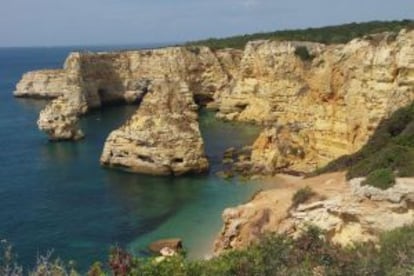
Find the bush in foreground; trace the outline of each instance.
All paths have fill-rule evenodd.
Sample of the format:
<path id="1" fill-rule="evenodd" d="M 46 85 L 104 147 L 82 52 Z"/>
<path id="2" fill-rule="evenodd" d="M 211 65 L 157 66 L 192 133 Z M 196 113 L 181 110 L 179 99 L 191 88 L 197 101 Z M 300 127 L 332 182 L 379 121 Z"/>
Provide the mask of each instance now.
<path id="1" fill-rule="evenodd" d="M 154 258 L 138 258 L 118 248 L 112 249 L 107 266 L 97 263 L 91 266 L 88 275 L 92 276 L 111 275 L 121 276 L 125 275 L 150 276 L 190 276 L 194 275 L 208 276 L 213 275 L 226 276 L 241 275 L 239 276 L 258 275 L 262 276 L 282 275 L 413 275 L 414 269 L 414 226 L 406 226 L 380 235 L 379 247 L 371 243 L 363 243 L 347 248 L 343 248 L 326 240 L 323 232 L 318 228 L 310 227 L 296 240 L 286 236 L 272 234 L 266 235 L 257 243 L 244 250 L 233 250 L 208 260 L 190 261 L 179 255 L 161 260 Z M 65 267 L 60 263 L 57 269 L 51 261 L 44 267 L 48 270 L 40 270 L 36 266 L 32 275 L 36 276 L 51 275 L 79 275 L 72 269 Z M 20 267 L 14 264 L 12 259 L 2 257 L 0 271 L 2 276 L 16 276 L 25 275 Z M 16 274 L 9 273 L 14 270 Z M 12 269 L 17 266 L 17 270 Z"/>

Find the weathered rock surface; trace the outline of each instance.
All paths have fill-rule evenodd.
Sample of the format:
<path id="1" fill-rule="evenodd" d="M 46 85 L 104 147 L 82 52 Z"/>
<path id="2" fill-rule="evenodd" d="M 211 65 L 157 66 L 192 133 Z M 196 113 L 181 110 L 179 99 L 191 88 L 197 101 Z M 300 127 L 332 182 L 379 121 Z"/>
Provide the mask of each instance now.
<path id="1" fill-rule="evenodd" d="M 73 97 L 61 96 L 54 100 L 41 111 L 37 124 L 40 130 L 44 131 L 52 141 L 65 140 L 78 140 L 84 137 L 82 130 L 78 127 L 79 115 L 87 111 L 87 107 L 85 101 L 83 101 L 81 93 L 78 97 Z"/>
<path id="2" fill-rule="evenodd" d="M 247 246 L 268 232 L 285 233 L 296 237 L 309 225 L 316 225 L 327 232 L 327 237 L 336 243 L 347 245 L 353 242 L 366 241 L 376 241 L 379 233 L 414 223 L 414 206 L 413 202 L 414 184 L 414 179 L 405 178 L 397 179 L 396 185 L 391 189 L 384 191 L 372 187 L 360 186 L 361 179 L 352 180 L 350 184 L 346 181 L 343 173 L 335 173 L 309 179 L 286 182 L 279 188 L 258 193 L 249 203 L 233 208 L 228 208 L 223 213 L 224 226 L 215 244 L 216 253 L 229 249 L 242 248 Z M 312 200 L 301 204 L 295 208 L 292 208 L 291 198 L 298 189 L 308 185 L 320 195 L 317 201 Z"/>
<path id="3" fill-rule="evenodd" d="M 86 98 L 79 84 L 79 75 L 75 74 L 69 74 L 65 76 L 65 86 L 62 95 L 50 102 L 40 113 L 39 118 L 37 123 L 40 130 L 44 131 L 52 141 L 67 140 L 78 140 L 84 137 L 84 134 L 78 125 L 79 117 L 88 111 L 88 107 Z"/>
<path id="4" fill-rule="evenodd" d="M 108 53 L 72 53 L 67 59 L 63 69 L 33 72 L 26 74 L 17 86 L 16 95 L 46 96 L 53 97 L 65 94 L 68 99 L 79 92 L 85 99 L 87 110 L 116 102 L 139 103 L 148 90 L 149 83 L 154 80 L 166 79 L 175 80 L 185 83 L 197 103 L 219 110 L 218 117 L 230 120 L 249 121 L 264 123 L 267 127 L 254 144 L 249 160 L 234 164 L 241 170 L 256 173 L 273 173 L 280 170 L 305 172 L 313 170 L 343 155 L 354 153 L 366 143 L 381 121 L 389 116 L 397 109 L 414 101 L 414 31 L 403 31 L 398 34 L 385 33 L 354 40 L 344 45 L 327 45 L 304 42 L 258 41 L 249 42 L 244 51 L 228 49 L 213 51 L 205 47 L 171 47 L 162 49 Z M 51 120 L 42 120 L 42 128 L 53 134 L 61 131 L 52 130 L 60 125 Z M 304 58 L 297 54 L 298 47 L 307 48 L 311 58 Z M 81 110 L 71 110 L 70 114 L 84 114 L 84 104 Z M 52 108 L 50 114 L 58 115 L 59 109 Z"/>
<path id="5" fill-rule="evenodd" d="M 228 84 L 238 65 L 239 59 L 233 57 L 233 53 L 239 57 L 241 52 L 236 50 L 225 50 L 214 52 L 206 47 L 187 48 L 183 47 L 172 47 L 161 49 L 105 53 L 71 53 L 65 62 L 63 69 L 28 72 L 16 86 L 15 96 L 42 97 L 49 97 L 54 98 L 65 95 L 66 102 L 73 102 L 72 97 L 78 98 L 80 93 L 85 100 L 87 109 L 85 112 L 83 105 L 79 106 L 82 110 L 74 110 L 76 105 L 67 108 L 57 109 L 50 107 L 43 113 L 49 113 L 52 109 L 55 116 L 67 117 L 68 109 L 70 114 L 83 114 L 91 108 L 98 108 L 106 104 L 119 103 L 139 103 L 148 89 L 149 83 L 155 79 L 175 79 L 185 83 L 193 94 L 196 101 L 204 104 L 217 98 L 222 90 L 228 89 Z M 49 134 L 61 132 L 60 129 L 52 130 L 60 124 L 52 123 L 47 127 L 48 120 L 41 119 L 42 130 L 46 130 Z M 59 115 L 59 110 L 67 113 Z M 65 105 L 62 101 L 58 105 Z"/>
<path id="6" fill-rule="evenodd" d="M 354 40 L 347 44 L 327 46 L 320 44 L 296 42 L 262 41 L 249 42 L 245 50 L 233 89 L 224 92 L 220 99 L 220 110 L 218 117 L 230 120 L 251 121 L 264 124 L 270 127 L 260 136 L 252 153 L 253 165 L 259 165 L 266 168 L 271 173 L 282 167 L 297 171 L 311 171 L 342 155 L 354 153 L 365 144 L 381 120 L 391 115 L 393 111 L 414 101 L 414 31 L 407 32 L 403 30 L 398 34 L 381 34 Z M 302 60 L 295 52 L 298 47 L 306 47 L 314 59 Z M 295 149 L 300 150 L 300 154 L 296 154 Z"/>
<path id="7" fill-rule="evenodd" d="M 178 238 L 173 238 L 171 239 L 166 239 L 158 240 L 153 242 L 148 246 L 151 252 L 156 254 L 160 254 L 164 256 L 170 256 L 174 254 L 167 254 L 172 252 L 176 253 L 181 250 L 182 250 L 183 246 L 182 245 L 182 240 Z M 165 252 L 164 254 L 162 253 Z"/>
<path id="8" fill-rule="evenodd" d="M 112 132 L 107 139 L 101 158 L 101 163 L 106 166 L 119 167 L 129 171 L 159 175 L 179 175 L 191 172 L 202 172 L 208 170 L 208 162 L 205 156 L 204 147 L 199 128 L 198 121 L 197 106 L 193 100 L 193 96 L 185 82 L 174 80 L 153 80 L 136 114 L 125 124 L 120 128 Z"/>
<path id="9" fill-rule="evenodd" d="M 139 95 L 146 89 L 145 83 L 149 80 L 162 78 L 179 79 L 186 82 L 196 96 L 212 99 L 215 94 L 225 88 L 229 80 L 237 70 L 240 61 L 241 51 L 228 49 L 215 52 L 206 47 L 196 47 L 192 48 L 180 47 L 171 47 L 160 49 L 133 51 L 93 53 L 89 52 L 81 53 L 76 52 L 70 54 L 65 62 L 63 69 L 53 70 L 43 70 L 26 73 L 16 87 L 15 96 L 56 97 L 65 94 L 71 94 L 70 89 L 66 89 L 68 85 L 68 77 L 75 74 L 79 75 L 78 84 L 86 98 L 89 107 L 99 107 L 103 104 L 121 101 L 130 101 L 130 96 L 134 94 Z"/>
<path id="10" fill-rule="evenodd" d="M 14 93 L 15 97 L 26 97 L 49 98 L 55 98 L 64 94 L 64 91 L 67 91 L 65 79 L 66 79 L 66 70 L 40 70 L 36 71 L 25 73 L 22 78 L 18 84 Z"/>

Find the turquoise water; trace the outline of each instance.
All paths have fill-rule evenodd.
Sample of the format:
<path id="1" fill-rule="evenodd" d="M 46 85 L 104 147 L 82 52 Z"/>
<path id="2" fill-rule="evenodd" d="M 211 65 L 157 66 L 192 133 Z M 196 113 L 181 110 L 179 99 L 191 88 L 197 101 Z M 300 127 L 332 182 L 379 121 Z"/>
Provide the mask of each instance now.
<path id="1" fill-rule="evenodd" d="M 22 48 L 18 49 L 0 49 L 0 239 L 6 239 L 14 245 L 20 263 L 27 267 L 33 265 L 37 254 L 53 249 L 55 255 L 67 260 L 75 260 L 79 268 L 84 270 L 95 260 L 105 261 L 110 246 L 116 244 L 126 247 L 138 254 L 143 254 L 148 243 L 159 238 L 182 237 L 190 257 L 194 258 L 206 256 L 211 252 L 212 241 L 221 228 L 221 213 L 224 208 L 244 202 L 262 186 L 234 181 L 228 182 L 215 177 L 215 172 L 220 169 L 220 161 L 223 151 L 230 146 L 240 146 L 253 140 L 259 132 L 257 128 L 217 121 L 211 113 L 201 112 L 200 124 L 212 168 L 208 175 L 174 178 L 137 175 L 101 168 L 98 161 L 105 139 L 111 130 L 121 125 L 136 110 L 134 106 L 108 108 L 103 111 L 95 111 L 82 119 L 81 124 L 87 135 L 86 139 L 78 143 L 49 143 L 44 135 L 37 130 L 36 121 L 39 110 L 45 105 L 44 101 L 13 98 L 12 93 L 16 83 L 24 72 L 41 68 L 60 68 L 70 48 Z"/>

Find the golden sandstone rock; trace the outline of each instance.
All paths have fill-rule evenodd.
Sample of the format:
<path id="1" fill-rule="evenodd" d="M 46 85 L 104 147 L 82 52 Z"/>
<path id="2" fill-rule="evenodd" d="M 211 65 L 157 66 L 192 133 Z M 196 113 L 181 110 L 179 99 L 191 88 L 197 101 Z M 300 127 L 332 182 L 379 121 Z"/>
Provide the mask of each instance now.
<path id="1" fill-rule="evenodd" d="M 120 167 L 135 172 L 159 175 L 179 175 L 190 172 L 199 173 L 208 170 L 208 162 L 204 152 L 204 146 L 198 124 L 197 106 L 194 102 L 192 94 L 184 82 L 173 80 L 154 80 L 149 87 L 138 110 L 129 121 L 120 128 L 112 132 L 107 139 L 101 158 L 102 165 Z"/>
<path id="2" fill-rule="evenodd" d="M 267 126 L 253 144 L 250 158 L 246 158 L 242 168 L 253 166 L 256 172 L 272 174 L 280 170 L 311 171 L 343 155 L 356 152 L 366 143 L 381 121 L 388 117 L 396 110 L 414 101 L 414 31 L 402 31 L 397 34 L 385 33 L 354 40 L 344 45 L 325 45 L 316 43 L 280 41 L 255 41 L 248 43 L 244 51 L 229 49 L 213 51 L 205 47 L 171 47 L 162 49 L 105 53 L 71 53 L 62 70 L 37 71 L 25 74 L 17 86 L 15 96 L 60 97 L 52 102 L 42 111 L 38 122 L 39 128 L 47 132 L 51 139 L 77 139 L 82 135 L 76 125 L 78 118 L 92 108 L 115 102 L 141 103 L 133 118 L 108 136 L 101 158 L 101 164 L 136 172 L 166 175 L 205 171 L 208 167 L 198 123 L 197 104 L 210 106 L 218 110 L 217 117 L 228 120 L 249 121 Z M 371 234 L 413 222 L 413 190 L 404 190 L 413 180 L 398 180 L 402 188 L 391 195 L 361 188 L 346 182 L 343 174 L 321 176 L 296 184 L 289 180 L 282 188 L 259 193 L 248 203 L 223 212 L 224 227 L 216 243 L 217 252 L 227 249 L 244 247 L 269 231 L 296 234 L 307 223 L 313 223 L 328 231 L 334 241 L 341 243 L 374 238 Z M 326 198 L 303 204 L 292 210 L 290 200 L 295 191 L 310 183 L 311 188 Z M 309 55 L 301 56 L 298 49 L 307 51 Z M 386 197 L 393 198 L 392 202 L 388 199 L 374 200 Z M 371 199 L 361 195 L 370 194 Z"/>
<path id="3" fill-rule="evenodd" d="M 296 42 L 262 41 L 250 42 L 245 49 L 238 76 L 233 89 L 221 95 L 219 117 L 225 119 L 258 122 L 274 128 L 273 132 L 278 130 L 280 126 L 290 126 L 290 135 L 302 141 L 303 153 L 299 157 L 294 155 L 284 156 L 277 141 L 268 138 L 268 145 L 254 148 L 252 156 L 256 163 L 263 165 L 271 172 L 280 167 L 278 160 L 284 159 L 283 164 L 294 170 L 311 171 L 342 155 L 354 153 L 364 145 L 381 120 L 389 116 L 393 111 L 414 101 L 414 31 L 407 32 L 403 30 L 397 35 L 387 33 L 354 40 L 347 44 L 326 46 L 321 44 Z M 302 60 L 295 52 L 298 47 L 306 47 L 313 58 L 309 60 Z M 259 139 L 263 139 L 263 133 Z"/>
<path id="4" fill-rule="evenodd" d="M 260 167 L 264 173 L 273 173 L 281 168 L 297 171 L 311 171 L 342 155 L 354 153 L 364 145 L 379 123 L 397 109 L 412 102 L 414 98 L 414 32 L 402 30 L 399 34 L 385 33 L 354 40 L 344 45 L 325 45 L 316 43 L 279 41 L 255 41 L 248 43 L 244 51 L 228 49 L 213 51 L 206 47 L 171 47 L 162 49 L 105 53 L 72 53 L 66 61 L 63 70 L 33 72 L 26 74 L 17 86 L 16 95 L 47 96 L 54 97 L 65 94 L 70 98 L 74 89 L 83 95 L 88 109 L 115 102 L 139 102 L 147 89 L 147 83 L 153 80 L 175 80 L 185 83 L 197 104 L 206 104 L 219 110 L 217 116 L 224 119 L 256 122 L 267 126 L 251 154 L 252 166 Z M 49 128 L 43 123 L 42 128 L 53 134 L 52 128 L 60 127 L 54 122 Z M 298 54 L 299 47 L 309 53 L 307 58 Z M 82 109 L 75 113 L 80 115 L 86 112 L 82 103 Z"/>

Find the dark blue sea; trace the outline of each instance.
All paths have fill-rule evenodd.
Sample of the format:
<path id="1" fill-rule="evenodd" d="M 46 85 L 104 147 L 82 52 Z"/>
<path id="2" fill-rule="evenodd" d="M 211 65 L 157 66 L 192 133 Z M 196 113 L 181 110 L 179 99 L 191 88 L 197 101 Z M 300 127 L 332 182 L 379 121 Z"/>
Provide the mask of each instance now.
<path id="1" fill-rule="evenodd" d="M 125 173 L 100 167 L 99 158 L 106 138 L 110 131 L 120 126 L 135 111 L 136 106 L 109 107 L 101 111 L 95 111 L 83 118 L 81 124 L 87 135 L 86 139 L 80 142 L 49 143 L 44 134 L 38 131 L 36 122 L 39 111 L 47 103 L 43 100 L 23 99 L 14 98 L 12 94 L 21 75 L 30 70 L 61 67 L 69 51 L 81 49 L 78 47 L 59 47 L 55 48 L 0 48 L 0 239 L 5 239 L 13 244 L 19 263 L 28 268 L 34 265 L 37 255 L 46 254 L 48 250 L 53 250 L 53 255 L 66 261 L 74 260 L 78 269 L 85 271 L 94 261 L 106 262 L 110 246 L 119 245 L 139 254 L 143 254 L 148 243 L 158 238 L 181 237 L 190 258 L 201 258 L 211 253 L 212 242 L 222 226 L 221 213 L 224 208 L 244 203 L 253 193 L 264 187 L 258 184 L 241 182 L 234 180 L 230 182 L 219 179 L 215 174 L 219 170 L 223 151 L 230 146 L 239 146 L 252 142 L 257 135 L 258 129 L 254 127 L 217 121 L 212 113 L 201 112 L 200 123 L 212 169 L 208 175 L 175 178 L 165 177 L 155 177 Z M 117 47 L 91 47 L 85 50 L 113 50 Z"/>

